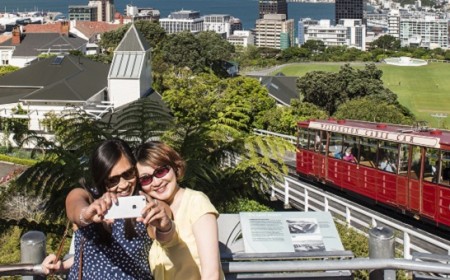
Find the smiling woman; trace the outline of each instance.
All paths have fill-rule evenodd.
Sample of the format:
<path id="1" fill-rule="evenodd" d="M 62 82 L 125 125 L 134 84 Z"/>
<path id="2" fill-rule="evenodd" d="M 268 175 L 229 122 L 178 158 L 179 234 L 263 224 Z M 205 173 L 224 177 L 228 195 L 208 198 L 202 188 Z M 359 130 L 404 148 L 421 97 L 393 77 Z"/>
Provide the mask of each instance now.
<path id="1" fill-rule="evenodd" d="M 189 280 L 208 279 L 224 279 L 220 263 L 218 240 L 218 230 L 217 221 L 218 213 L 204 193 L 186 188 L 181 188 L 177 182 L 182 179 L 185 171 L 185 163 L 178 153 L 170 147 L 160 142 L 149 142 L 144 144 L 136 150 L 137 167 L 140 182 L 145 193 L 158 200 L 164 201 L 169 205 L 174 218 L 174 226 L 181 241 L 177 245 L 164 248 L 157 240 L 152 246 L 149 256 L 150 263 L 155 279 L 185 279 Z"/>

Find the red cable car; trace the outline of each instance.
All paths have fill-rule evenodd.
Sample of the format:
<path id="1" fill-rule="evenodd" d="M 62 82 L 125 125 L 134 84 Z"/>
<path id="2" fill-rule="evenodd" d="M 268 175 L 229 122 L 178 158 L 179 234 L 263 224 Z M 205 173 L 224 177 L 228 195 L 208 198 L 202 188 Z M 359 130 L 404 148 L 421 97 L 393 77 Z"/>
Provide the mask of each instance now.
<path id="1" fill-rule="evenodd" d="M 373 202 L 389 206 L 403 213 L 407 213 L 440 226 L 450 228 L 450 131 L 435 130 L 422 126 L 413 128 L 409 126 L 366 122 L 362 121 L 328 119 L 330 120 L 313 120 L 298 123 L 298 128 L 296 166 L 297 173 L 302 176 L 319 181 L 327 185 L 337 187 L 344 191 L 366 198 Z"/>

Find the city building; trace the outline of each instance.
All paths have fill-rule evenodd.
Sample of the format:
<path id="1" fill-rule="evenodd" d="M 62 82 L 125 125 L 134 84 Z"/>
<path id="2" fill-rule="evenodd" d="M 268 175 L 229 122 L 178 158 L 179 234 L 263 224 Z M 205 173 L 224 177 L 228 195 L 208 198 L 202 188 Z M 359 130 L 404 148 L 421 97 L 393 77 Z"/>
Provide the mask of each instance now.
<path id="1" fill-rule="evenodd" d="M 148 20 L 156 22 L 159 21 L 160 17 L 160 11 L 156 9 L 150 8 L 138 8 L 137 6 L 133 6 L 129 4 L 126 6 L 125 13 L 125 17 L 129 17 L 133 20 L 131 21 L 142 20 Z"/>
<path id="2" fill-rule="evenodd" d="M 285 49 L 294 45 L 295 41 L 294 34 L 294 20 L 292 19 L 287 20 L 286 15 L 282 14 L 266 14 L 263 19 L 256 20 L 256 25 L 254 30 L 255 38 L 255 45 L 258 47 L 266 47 L 278 49 Z"/>
<path id="3" fill-rule="evenodd" d="M 230 34 L 233 34 L 235 30 L 243 30 L 243 28 L 241 20 L 237 18 L 232 17 L 230 20 Z"/>
<path id="4" fill-rule="evenodd" d="M 388 27 L 388 31 L 387 34 L 392 36 L 397 39 L 399 39 L 400 35 L 400 11 L 398 10 L 390 10 L 390 11 L 387 16 Z"/>
<path id="5" fill-rule="evenodd" d="M 245 30 L 235 30 L 234 33 L 227 38 L 227 41 L 236 46 L 239 46 L 246 47 L 250 45 L 254 45 L 254 40 L 255 42 L 254 36 L 251 31 Z"/>
<path id="6" fill-rule="evenodd" d="M 338 25 L 342 26 L 347 29 L 346 30 L 346 45 L 349 47 L 360 49 L 361 51 L 365 51 L 366 49 L 366 25 L 362 24 L 362 20 L 356 19 L 341 19 Z"/>
<path id="7" fill-rule="evenodd" d="M 39 60 L 22 69 L 0 77 L 0 118 L 26 118 L 29 122 L 29 129 L 43 134 L 48 129 L 42 122 L 49 112 L 59 115 L 74 107 L 83 109 L 94 117 L 101 118 L 110 111 L 122 108 L 128 104 L 141 98 L 147 97 L 153 100 L 161 100 L 160 95 L 151 89 L 151 83 L 150 48 L 133 24 L 125 35 L 114 53 L 114 57 L 111 65 L 96 61 L 83 57 L 68 55 L 60 55 Z M 14 110 L 19 105 L 29 113 L 19 116 L 14 114 Z"/>
<path id="8" fill-rule="evenodd" d="M 209 15 L 206 15 L 203 17 L 204 23 L 203 31 L 213 31 L 219 34 L 223 35 L 224 39 L 230 36 L 231 28 L 230 22 L 232 17 L 230 15 L 218 14 L 213 14 Z"/>
<path id="9" fill-rule="evenodd" d="M 90 21 L 96 21 L 113 22 L 115 13 L 114 0 L 90 0 L 87 5 L 69 5 L 68 12 L 69 20 Z"/>
<path id="10" fill-rule="evenodd" d="M 363 21 L 363 23 L 366 23 L 362 20 L 364 20 L 364 9 L 366 4 L 366 0 L 336 0 L 335 3 L 335 16 L 336 24 L 338 24 L 341 19 L 359 19 Z"/>
<path id="11" fill-rule="evenodd" d="M 423 18 L 400 18 L 400 31 L 399 38 L 402 47 L 407 46 L 417 46 L 430 49 L 439 48 L 448 49 L 448 19 L 441 19 L 431 16 L 426 16 Z"/>
<path id="12" fill-rule="evenodd" d="M 347 28 L 342 25 L 331 25 L 330 20 L 313 20 L 309 19 L 300 20 L 298 23 L 298 42 L 301 47 L 304 43 L 309 40 L 319 40 L 324 42 L 325 46 L 341 46 L 346 45 L 347 35 Z"/>
<path id="13" fill-rule="evenodd" d="M 259 0 L 259 18 L 262 19 L 264 18 L 264 15 L 269 14 L 284 14 L 288 19 L 288 5 L 286 0 Z"/>
<path id="14" fill-rule="evenodd" d="M 37 59 L 40 54 L 55 54 L 59 55 L 63 54 L 67 54 L 71 51 L 76 50 L 80 51 L 85 55 L 87 41 L 74 35 L 69 32 L 69 22 L 55 22 L 57 23 L 41 24 L 37 25 L 17 26 L 13 29 L 11 37 L 0 44 L 0 51 L 1 63 L 4 65 L 11 65 L 19 67 L 23 67 L 29 64 L 33 61 Z"/>
<path id="15" fill-rule="evenodd" d="M 68 8 L 68 14 L 69 20 L 86 21 L 97 21 L 98 19 L 98 7 L 94 6 L 84 5 L 70 5 Z"/>
<path id="16" fill-rule="evenodd" d="M 189 31 L 193 33 L 203 31 L 203 27 L 204 22 L 203 18 L 200 17 L 200 13 L 198 11 L 186 10 L 180 10 L 182 11 L 173 12 L 166 18 L 161 18 L 159 21 L 160 25 L 168 34 L 177 33 L 185 31 Z"/>
<path id="17" fill-rule="evenodd" d="M 361 20 L 351 19 L 341 19 L 337 25 L 331 25 L 331 20 L 313 20 L 308 18 L 298 21 L 298 39 L 299 45 L 302 45 L 309 40 L 320 40 L 327 46 L 345 46 L 357 48 L 363 51 L 366 50 L 366 44 L 365 40 L 366 26 L 362 24 Z"/>

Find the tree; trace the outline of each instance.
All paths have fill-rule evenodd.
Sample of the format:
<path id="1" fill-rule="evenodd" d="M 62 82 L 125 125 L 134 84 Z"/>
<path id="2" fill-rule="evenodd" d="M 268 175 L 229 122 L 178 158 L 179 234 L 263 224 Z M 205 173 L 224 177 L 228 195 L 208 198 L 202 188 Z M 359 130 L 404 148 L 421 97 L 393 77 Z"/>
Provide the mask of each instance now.
<path id="1" fill-rule="evenodd" d="M 214 31 L 205 31 L 197 34 L 197 38 L 199 42 L 202 54 L 205 58 L 205 62 L 208 67 L 209 64 L 210 68 L 216 67 L 215 73 L 217 73 L 222 61 L 226 61 L 230 59 L 233 52 L 234 54 L 234 46 Z"/>
<path id="2" fill-rule="evenodd" d="M 372 42 L 371 45 L 372 48 L 378 48 L 384 50 L 390 50 L 395 51 L 400 49 L 400 40 L 399 40 L 394 37 L 390 35 L 385 35 L 381 36 Z"/>
<path id="3" fill-rule="evenodd" d="M 289 48 L 282 50 L 280 59 L 284 62 L 296 62 L 303 61 L 309 58 L 310 54 L 310 52 L 308 49 L 296 47 L 289 47 Z"/>
<path id="4" fill-rule="evenodd" d="M 297 87 L 302 97 L 302 101 L 312 103 L 327 111 L 329 115 L 333 115 L 338 106 L 352 99 L 368 96 L 375 96 L 386 101 L 390 104 L 398 104 L 397 97 L 393 92 L 385 88 L 381 79 L 382 75 L 382 71 L 376 68 L 375 64 L 367 64 L 363 70 L 355 69 L 346 64 L 336 73 L 317 71 L 310 72 L 297 80 Z"/>
<path id="5" fill-rule="evenodd" d="M 381 100 L 374 98 L 368 97 L 351 100 L 339 106 L 334 116 L 335 118 L 340 119 L 352 119 L 370 121 L 375 122 L 379 122 L 399 124 L 406 124 L 410 125 L 414 123 L 414 119 L 404 114 L 399 110 L 397 106 Z"/>
<path id="6" fill-rule="evenodd" d="M 188 31 L 183 32 L 169 35 L 167 40 L 162 47 L 163 60 L 172 65 L 176 68 L 187 68 L 191 70 L 195 73 L 203 72 L 206 64 L 206 59 L 203 55 L 204 51 L 199 41 L 194 34 Z"/>
<path id="7" fill-rule="evenodd" d="M 326 48 L 326 47 L 323 41 L 319 40 L 308 40 L 300 47 L 308 50 L 312 53 L 314 54 L 318 54 L 324 52 Z"/>

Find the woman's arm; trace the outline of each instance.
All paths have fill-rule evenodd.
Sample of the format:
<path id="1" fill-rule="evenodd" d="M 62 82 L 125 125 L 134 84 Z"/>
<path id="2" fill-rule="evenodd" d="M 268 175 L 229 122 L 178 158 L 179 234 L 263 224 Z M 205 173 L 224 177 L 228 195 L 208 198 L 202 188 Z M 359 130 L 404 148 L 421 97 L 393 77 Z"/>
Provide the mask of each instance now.
<path id="1" fill-rule="evenodd" d="M 193 225 L 193 230 L 200 259 L 201 269 L 201 279 L 204 280 L 208 279 L 209 280 L 218 280 L 220 276 L 220 272 L 221 268 L 218 238 L 218 228 L 216 216 L 212 213 L 208 213 L 199 218 Z"/>
<path id="2" fill-rule="evenodd" d="M 99 223 L 104 221 L 104 215 L 114 202 L 117 202 L 117 198 L 114 194 L 107 192 L 100 198 L 96 200 L 91 203 L 91 198 L 87 191 L 81 188 L 74 188 L 68 195 L 66 199 L 66 211 L 68 219 L 79 227 L 83 227 L 88 225 L 94 222 Z"/>

